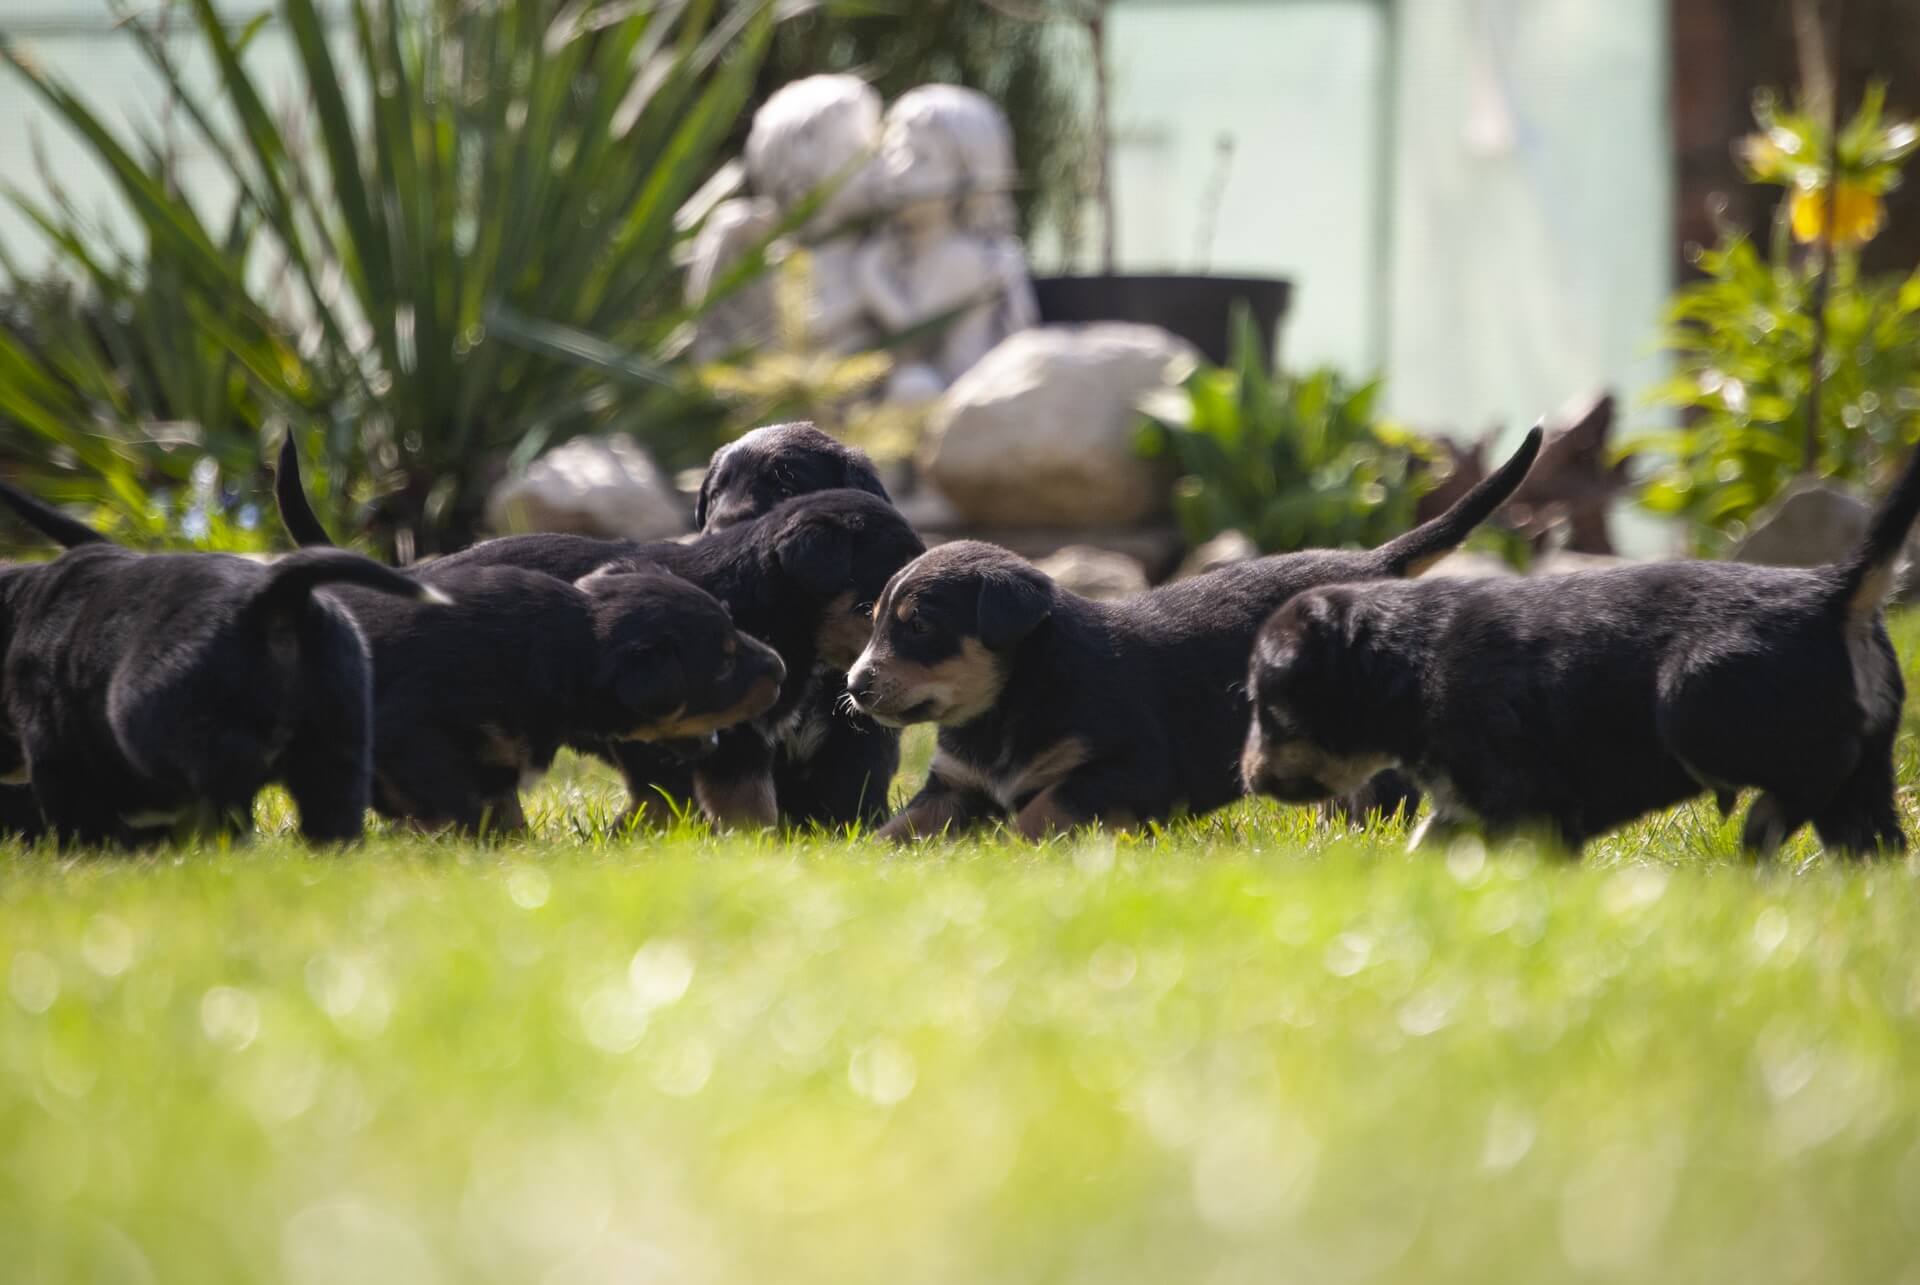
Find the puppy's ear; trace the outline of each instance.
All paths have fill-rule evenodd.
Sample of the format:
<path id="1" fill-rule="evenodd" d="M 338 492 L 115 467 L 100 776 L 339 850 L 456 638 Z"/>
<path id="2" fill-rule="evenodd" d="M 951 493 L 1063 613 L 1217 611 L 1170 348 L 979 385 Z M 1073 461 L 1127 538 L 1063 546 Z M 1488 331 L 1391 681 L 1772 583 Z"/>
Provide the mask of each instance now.
<path id="1" fill-rule="evenodd" d="M 871 494 L 891 504 L 891 498 L 868 456 L 856 448 L 848 447 L 842 459 L 841 486 Z"/>
<path id="2" fill-rule="evenodd" d="M 987 576 L 983 581 L 977 607 L 979 637 L 990 650 L 1005 650 L 1020 642 L 1051 615 L 1053 591 L 1051 582 L 1039 571 L 1027 568 Z"/>
<path id="3" fill-rule="evenodd" d="M 687 702 L 685 674 L 678 656 L 670 646 L 657 645 L 625 649 L 608 662 L 602 685 L 622 712 L 634 721 L 643 723 L 660 719 L 673 713 Z"/>
<path id="4" fill-rule="evenodd" d="M 781 573 L 804 588 L 812 597 L 829 598 L 849 588 L 853 577 L 853 533 L 837 524 L 815 519 L 795 523 L 780 533 L 775 549 L 775 559 Z"/>
<path id="5" fill-rule="evenodd" d="M 697 532 L 705 529 L 714 493 L 718 485 L 718 478 L 731 446 L 724 446 L 714 454 L 704 475 L 695 501 L 694 524 Z"/>

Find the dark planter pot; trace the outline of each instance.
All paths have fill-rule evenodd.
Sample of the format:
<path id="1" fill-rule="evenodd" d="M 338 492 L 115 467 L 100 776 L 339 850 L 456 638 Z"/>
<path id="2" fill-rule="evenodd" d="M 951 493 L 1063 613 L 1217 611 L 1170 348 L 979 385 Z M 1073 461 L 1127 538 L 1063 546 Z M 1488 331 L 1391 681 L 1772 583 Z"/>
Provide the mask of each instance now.
<path id="1" fill-rule="evenodd" d="M 1226 364 L 1230 358 L 1230 320 L 1234 300 L 1245 300 L 1262 338 L 1261 352 L 1269 361 L 1273 360 L 1280 325 L 1290 300 L 1291 282 L 1274 278 L 1161 275 L 1119 275 L 1039 278 L 1033 281 L 1042 322 L 1052 324 L 1116 321 L 1156 325 L 1192 343 L 1211 363 Z"/>

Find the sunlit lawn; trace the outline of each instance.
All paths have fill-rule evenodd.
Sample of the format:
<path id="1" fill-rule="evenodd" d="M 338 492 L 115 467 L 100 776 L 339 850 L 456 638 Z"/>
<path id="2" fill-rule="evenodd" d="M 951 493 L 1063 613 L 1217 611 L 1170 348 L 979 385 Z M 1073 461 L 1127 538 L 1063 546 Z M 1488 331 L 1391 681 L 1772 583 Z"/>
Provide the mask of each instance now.
<path id="1" fill-rule="evenodd" d="M 1317 829 L 1310 814 L 1255 805 L 1142 842 L 1085 837 L 1033 850 L 987 841 L 894 856 L 863 841 L 606 837 L 618 791 L 601 773 L 570 772 L 540 795 L 538 842 L 491 849 L 388 835 L 345 857 L 270 838 L 241 851 L 60 862 L 42 851 L 0 855 L 0 1281 L 799 1282 L 1894 1281 L 1920 1279 L 1920 885 L 1909 862 L 1860 867 L 1825 861 L 1806 840 L 1774 867 L 1754 869 L 1733 852 L 1737 826 L 1698 806 L 1598 844 L 1579 867 L 1523 852 L 1404 856 L 1398 830 L 1350 839 Z"/>

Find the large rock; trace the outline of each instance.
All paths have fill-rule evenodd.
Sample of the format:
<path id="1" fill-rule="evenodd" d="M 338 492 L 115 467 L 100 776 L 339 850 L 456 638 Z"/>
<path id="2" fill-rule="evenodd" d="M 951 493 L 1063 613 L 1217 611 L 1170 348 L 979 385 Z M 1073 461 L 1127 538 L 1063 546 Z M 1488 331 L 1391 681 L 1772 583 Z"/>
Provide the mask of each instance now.
<path id="1" fill-rule="evenodd" d="M 1137 455 L 1138 401 L 1149 391 L 1179 383 L 1198 360 L 1192 347 L 1157 327 L 1099 322 L 1088 326 L 1034 328 L 1008 336 L 955 383 L 933 410 L 921 456 L 922 471 L 968 521 L 990 525 L 1031 526 L 1123 525 L 1148 520 L 1166 510 L 1170 480 L 1164 469 Z"/>
<path id="2" fill-rule="evenodd" d="M 1778 497 L 1756 515 L 1748 535 L 1732 551 L 1733 560 L 1764 565 L 1804 567 L 1841 561 L 1863 540 L 1871 512 L 1870 506 L 1857 496 L 1828 482 L 1812 479 L 1799 479 L 1790 484 Z"/>
<path id="3" fill-rule="evenodd" d="M 1791 483 L 1776 499 L 1756 514 L 1748 535 L 1736 546 L 1731 555 L 1734 560 L 1765 565 L 1807 567 L 1842 561 L 1852 555 L 1865 538 L 1875 504 L 1828 481 L 1802 478 Z M 1897 593 L 1898 600 L 1911 603 L 1920 597 L 1920 541 L 1910 536 L 1905 546 Z"/>
<path id="4" fill-rule="evenodd" d="M 1034 564 L 1057 583 L 1080 596 L 1096 599 L 1122 598 L 1145 591 L 1150 585 L 1147 574 L 1140 561 L 1125 554 L 1085 545 L 1068 545 Z"/>
<path id="5" fill-rule="evenodd" d="M 641 540 L 672 538 L 688 529 L 688 517 L 671 483 L 648 454 L 626 433 L 568 441 L 537 459 L 524 475 L 503 481 L 488 498 L 485 515 L 490 526 L 498 532 L 549 531 Z"/>

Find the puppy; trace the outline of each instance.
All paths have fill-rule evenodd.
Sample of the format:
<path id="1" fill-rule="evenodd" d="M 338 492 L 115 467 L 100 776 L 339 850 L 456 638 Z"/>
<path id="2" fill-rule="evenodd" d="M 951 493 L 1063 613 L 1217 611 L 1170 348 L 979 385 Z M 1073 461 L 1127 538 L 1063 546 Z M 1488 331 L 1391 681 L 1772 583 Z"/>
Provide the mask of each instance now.
<path id="1" fill-rule="evenodd" d="M 1474 823 L 1493 837 L 1538 832 L 1572 849 L 1637 817 L 1710 790 L 1727 813 L 1745 786 L 1761 790 L 1743 828 L 1747 847 L 1769 853 L 1810 820 L 1826 847 L 1851 854 L 1905 849 L 1894 797 L 1892 750 L 1905 691 L 1881 614 L 1900 550 L 1920 506 L 1920 455 L 1915 456 L 1876 515 L 1861 549 L 1843 564 L 1808 570 L 1693 562 L 1664 563 L 1533 580 L 1455 580 L 1326 588 L 1295 598 L 1263 626 L 1250 666 L 1255 710 L 1242 769 L 1247 787 L 1291 803 L 1318 800 L 1386 764 L 1399 764 L 1434 800 L 1424 837 Z"/>
<path id="2" fill-rule="evenodd" d="M 694 764 L 692 790 L 703 811 L 717 823 L 760 827 L 778 823 L 779 811 L 773 773 L 776 746 L 797 741 L 816 702 L 809 679 L 823 668 L 843 673 L 867 639 L 873 603 L 892 574 L 925 550 L 918 536 L 890 504 L 872 495 L 843 488 L 784 500 L 762 517 L 712 532 L 691 543 L 608 541 L 556 533 L 501 537 L 440 559 L 421 570 L 422 577 L 434 584 L 451 569 L 479 566 L 516 566 L 574 580 L 610 563 L 655 564 L 699 586 L 721 600 L 740 629 L 773 647 L 791 677 L 775 704 L 750 724 L 720 734 L 714 749 Z M 603 748 L 622 766 L 636 801 L 644 798 L 659 767 L 658 757 L 634 758 L 616 746 Z"/>
<path id="3" fill-rule="evenodd" d="M 1029 564 L 994 546 L 969 542 L 942 545 L 905 568 L 880 595 L 871 639 L 849 676 L 848 688 L 860 710 L 891 726 L 930 721 L 940 725 L 938 750 L 927 786 L 879 833 L 895 840 L 955 831 L 1011 814 L 1015 831 L 1030 838 L 1092 822 L 1121 827 L 1219 808 L 1242 793 L 1237 763 L 1248 711 L 1240 686 L 1254 635 L 1276 606 L 1305 589 L 1328 583 L 1415 574 L 1457 544 L 1520 484 L 1538 448 L 1537 429 L 1508 463 L 1441 517 L 1371 552 L 1313 551 L 1260 558 L 1114 602 L 1092 602 L 1061 589 Z"/>
<path id="4" fill-rule="evenodd" d="M 367 645 L 348 613 L 316 590 L 350 583 L 409 600 L 435 597 L 426 586 L 372 561 L 337 550 L 305 551 L 270 566 L 223 554 L 141 555 L 120 548 L 10 487 L 0 485 L 0 497 L 31 521 L 84 543 L 50 563 L 14 566 L 0 575 L 0 619 L 4 620 L 5 663 L 0 673 L 0 704 L 18 747 L 16 777 L 23 770 L 47 826 L 66 844 L 130 844 L 181 829 L 231 833 L 249 828 L 253 798 L 266 783 L 284 783 L 299 810 L 302 834 L 317 842 L 358 838 L 369 799 L 372 677 Z"/>
<path id="5" fill-rule="evenodd" d="M 382 814 L 427 825 L 504 832 L 524 828 L 518 792 L 547 770 L 560 746 L 704 736 L 762 713 L 774 703 L 785 671 L 773 650 L 736 630 L 723 607 L 705 591 L 655 568 L 606 567 L 576 585 L 511 565 L 439 569 L 434 582 L 454 604 L 430 609 L 352 589 L 339 592 L 371 642 L 374 667 L 374 807 Z"/>
<path id="6" fill-rule="evenodd" d="M 756 428 L 718 450 L 711 459 L 695 501 L 695 524 L 703 530 L 719 530 L 760 516 L 785 499 L 832 489 L 859 490 L 888 502 L 892 501 L 867 455 L 840 442 L 808 422 L 793 422 Z"/>
<path id="7" fill-rule="evenodd" d="M 775 742 L 773 781 L 780 816 L 789 823 L 841 827 L 860 822 L 877 827 L 889 812 L 888 790 L 899 765 L 899 735 L 848 709 L 844 669 L 817 666 L 795 712 L 793 727 Z M 759 517 L 784 499 L 834 488 L 860 490 L 886 501 L 890 498 L 868 457 L 803 421 L 757 428 L 717 451 L 703 479 L 695 507 L 695 522 L 706 531 L 720 530 Z M 667 783 L 664 771 L 653 778 L 655 791 Z"/>
<path id="8" fill-rule="evenodd" d="M 694 743 L 594 744 L 575 746 L 599 754 L 620 767 L 635 805 L 659 799 L 672 809 L 699 798 L 714 819 L 769 824 L 766 796 L 777 800 L 772 816 L 801 824 L 843 825 L 862 820 L 878 823 L 887 812 L 887 790 L 898 764 L 898 734 L 834 707 L 843 698 L 846 657 L 837 668 L 822 664 L 788 671 L 796 686 L 790 711 L 770 729 L 771 782 L 763 780 L 757 754 L 745 736 L 733 739 L 696 779 L 693 763 L 716 747 Z M 889 509 L 885 490 L 867 457 L 805 423 L 755 429 L 717 453 L 702 483 L 695 516 L 709 532 L 725 531 L 759 519 L 787 499 L 837 487 L 864 492 Z M 431 564 L 427 574 L 471 562 L 526 566 L 571 580 L 610 563 L 637 556 L 681 568 L 690 576 L 701 576 L 728 559 L 751 553 L 738 541 L 728 542 L 718 557 L 686 558 L 678 546 L 555 535 L 502 537 Z M 275 491 L 287 530 L 303 545 L 331 542 L 308 503 L 300 479 L 297 453 L 290 437 L 282 442 Z M 911 532 L 897 520 L 875 519 L 891 541 Z M 736 573 L 717 577 L 739 598 Z M 768 563 L 763 574 L 781 574 Z"/>

